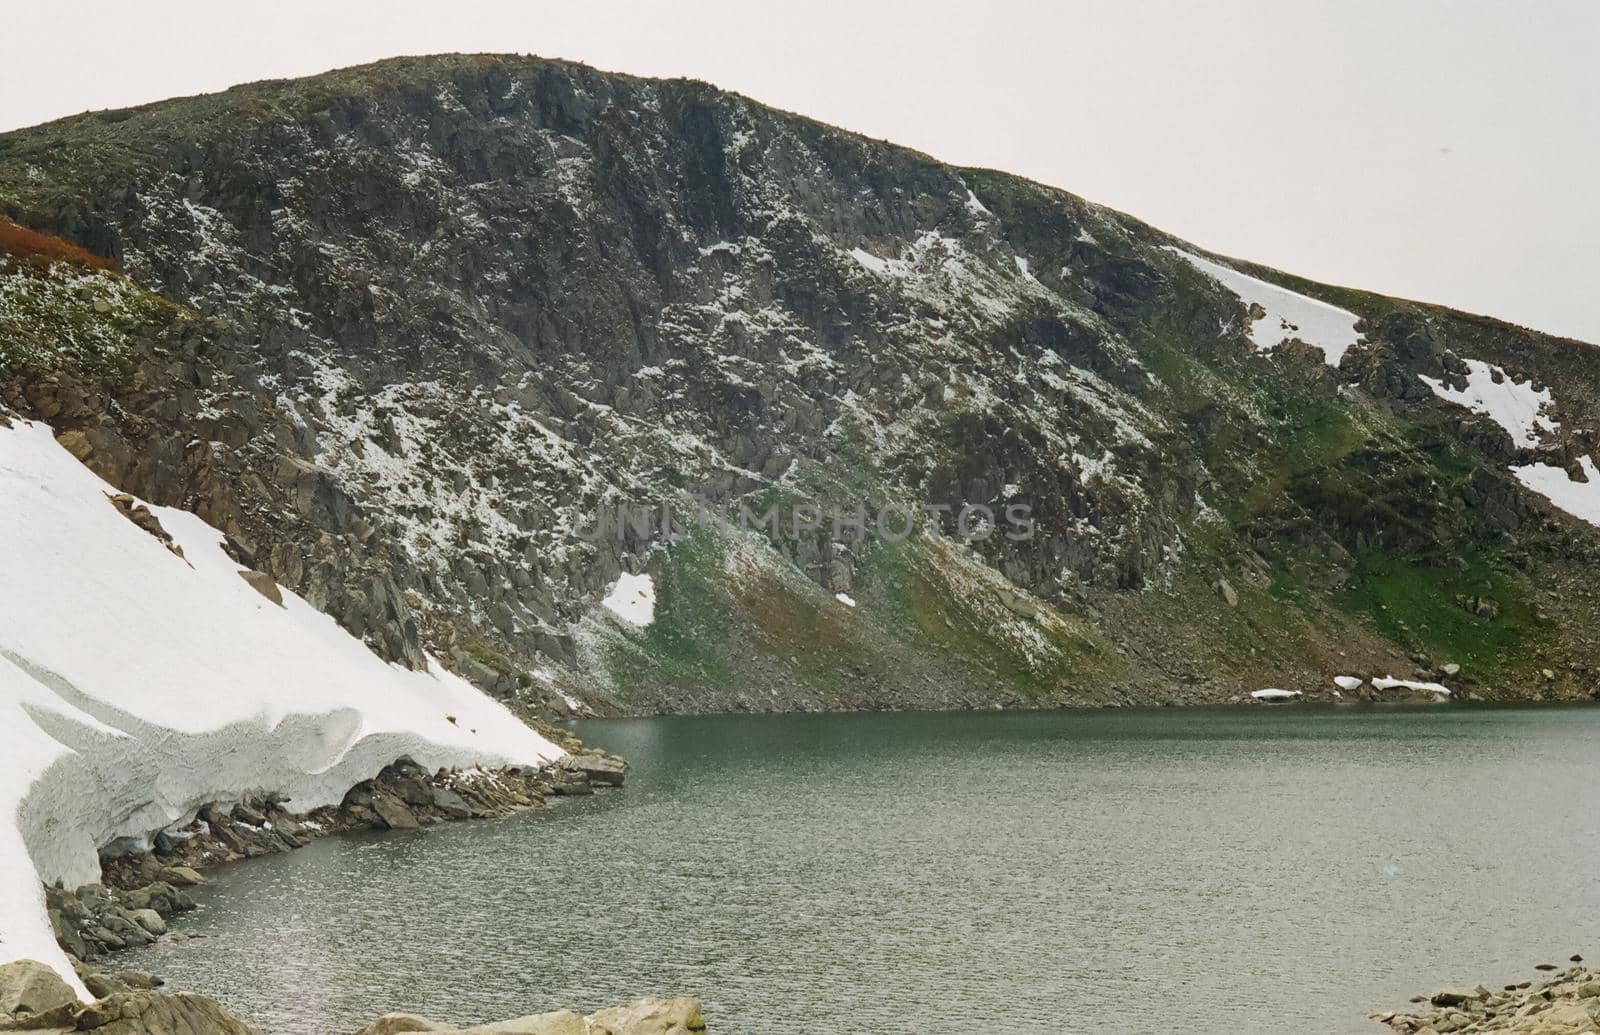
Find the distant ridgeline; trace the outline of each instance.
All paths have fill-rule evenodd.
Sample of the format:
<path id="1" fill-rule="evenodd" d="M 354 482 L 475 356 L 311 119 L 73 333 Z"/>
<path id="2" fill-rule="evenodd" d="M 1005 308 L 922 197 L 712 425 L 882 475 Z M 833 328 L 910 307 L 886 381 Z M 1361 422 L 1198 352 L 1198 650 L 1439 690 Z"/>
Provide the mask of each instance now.
<path id="1" fill-rule="evenodd" d="M 1594 436 L 1600 356 L 1593 347 L 1443 309 L 1319 284 L 1213 255 L 1072 195 L 994 171 L 957 168 L 693 82 L 640 79 L 532 57 L 457 56 L 409 59 L 53 123 L 0 138 L 0 398 L 17 414 L 46 420 L 70 452 L 121 491 L 195 513 L 224 533 L 230 556 L 331 615 L 385 659 L 422 669 L 428 655 L 526 711 L 546 713 L 1207 702 L 1269 689 L 1325 698 L 1341 675 L 1377 698 L 1445 684 L 1456 698 L 1589 697 L 1600 683 L 1594 588 L 1600 584 L 1600 482 Z M 913 535 L 821 521 L 746 528 L 750 513 L 909 513 Z M 619 507 L 672 508 L 682 525 L 586 536 L 594 515 Z M 1029 535 L 1008 535 L 1004 515 L 1026 511 Z"/>

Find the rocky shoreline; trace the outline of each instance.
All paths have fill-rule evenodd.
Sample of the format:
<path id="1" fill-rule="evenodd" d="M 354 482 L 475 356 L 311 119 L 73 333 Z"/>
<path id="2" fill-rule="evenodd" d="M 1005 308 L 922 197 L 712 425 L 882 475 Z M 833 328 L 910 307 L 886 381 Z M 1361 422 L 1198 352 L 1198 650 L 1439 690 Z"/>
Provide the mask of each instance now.
<path id="1" fill-rule="evenodd" d="M 0 1031 L 26 1031 L 48 1035 L 90 1031 L 99 1035 L 262 1035 L 207 997 L 184 993 L 171 994 L 147 990 L 114 992 L 86 1005 L 56 971 L 42 963 L 25 959 L 0 966 Z M 644 999 L 584 1016 L 570 1010 L 554 1011 L 464 1029 L 411 1014 L 389 1014 L 360 1029 L 355 1035 L 398 1035 L 410 1032 L 453 1032 L 482 1035 L 703 1035 L 707 1030 L 698 1000 L 690 998 Z"/>
<path id="2" fill-rule="evenodd" d="M 47 885 L 44 896 L 57 941 L 73 963 L 84 986 L 96 999 L 81 1023 L 100 1024 L 99 1003 L 116 1003 L 115 1010 L 134 1009 L 139 1018 L 147 1005 L 158 1013 L 209 1009 L 192 1004 L 201 998 L 157 994 L 161 979 L 141 972 L 99 967 L 113 954 L 183 933 L 170 930 L 174 918 L 196 906 L 187 889 L 203 883 L 206 869 L 245 859 L 290 851 L 332 834 L 363 830 L 413 830 L 451 821 L 489 818 L 542 807 L 549 797 L 592 795 L 597 787 L 620 787 L 626 778 L 627 762 L 606 753 L 579 749 L 546 766 L 490 769 L 442 769 L 431 773 L 408 758 L 401 758 L 350 789 L 339 804 L 296 814 L 280 795 L 264 794 L 236 802 L 207 804 L 188 822 L 161 830 L 145 843 L 114 843 L 101 853 L 102 882 L 72 889 Z M 168 1030 L 126 1018 L 131 1025 L 106 1030 L 129 1035 Z M 449 1028 L 390 1028 L 381 1031 L 454 1030 Z M 195 1032 L 230 1031 L 234 1028 L 200 1026 Z"/>
<path id="3" fill-rule="evenodd" d="M 1492 991 L 1481 985 L 1471 988 L 1441 990 L 1429 996 L 1418 996 L 1412 1001 L 1432 1008 L 1417 1012 L 1381 1012 L 1368 1015 L 1401 1035 L 1479 1035 L 1483 1033 L 1518 1033 L 1522 1035 L 1594 1035 L 1600 1031 L 1600 969 L 1582 966 L 1583 956 L 1573 954 L 1565 971 L 1547 962 L 1535 968 L 1547 976 L 1542 982 L 1523 981 Z"/>

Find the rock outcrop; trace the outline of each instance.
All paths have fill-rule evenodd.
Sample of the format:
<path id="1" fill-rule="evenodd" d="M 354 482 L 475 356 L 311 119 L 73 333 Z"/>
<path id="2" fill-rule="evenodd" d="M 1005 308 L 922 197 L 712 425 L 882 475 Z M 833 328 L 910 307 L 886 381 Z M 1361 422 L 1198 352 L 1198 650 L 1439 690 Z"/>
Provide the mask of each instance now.
<path id="1" fill-rule="evenodd" d="M 126 984 L 91 1003 L 81 1003 L 72 988 L 48 965 L 25 959 L 0 966 L 0 1029 L 48 1033 L 95 1032 L 99 1035 L 259 1035 L 254 1029 L 233 1017 L 215 1001 L 202 996 L 129 989 Z"/>
<path id="2" fill-rule="evenodd" d="M 121 988 L 89 1003 L 80 1003 L 75 993 L 49 966 L 32 961 L 17 961 L 0 967 L 0 1031 L 28 1031 L 50 1035 L 65 1035 L 70 1032 L 92 1032 L 98 1035 L 261 1035 L 213 1000 L 199 995 Z M 463 1028 L 411 1014 L 388 1014 L 362 1029 L 357 1035 L 397 1035 L 414 1032 L 451 1032 L 463 1035 L 702 1035 L 708 1030 L 698 1000 L 691 998 L 647 998 L 585 1016 L 565 1010 Z"/>
<path id="3" fill-rule="evenodd" d="M 462 1028 L 411 1014 L 390 1014 L 361 1029 L 356 1035 L 397 1035 L 409 1032 L 450 1032 L 462 1035 L 698 1035 L 707 1031 L 699 1001 L 692 998 L 649 998 L 596 1012 L 586 1017 L 568 1010 L 545 1013 L 499 1022 Z"/>

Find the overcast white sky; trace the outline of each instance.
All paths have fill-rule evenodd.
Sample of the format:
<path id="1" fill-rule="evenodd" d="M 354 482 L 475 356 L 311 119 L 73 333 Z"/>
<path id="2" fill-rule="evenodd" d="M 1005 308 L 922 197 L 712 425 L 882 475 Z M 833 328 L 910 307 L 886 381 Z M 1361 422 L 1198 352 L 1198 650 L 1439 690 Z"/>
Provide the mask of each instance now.
<path id="1" fill-rule="evenodd" d="M 914 146 L 947 161 L 1015 171 L 1123 210 L 1210 248 L 1324 280 L 1448 304 L 1600 343 L 1600 3 L 1595 0 L 1062 0 L 1048 1 L 759 0 L 472 0 L 236 3 L 154 0 L 140 3 L 7 3 L 0 77 L 0 130 L 86 110 L 129 105 L 269 77 L 295 76 L 398 54 L 455 51 L 532 52 L 638 74 L 691 76 L 858 131 Z"/>

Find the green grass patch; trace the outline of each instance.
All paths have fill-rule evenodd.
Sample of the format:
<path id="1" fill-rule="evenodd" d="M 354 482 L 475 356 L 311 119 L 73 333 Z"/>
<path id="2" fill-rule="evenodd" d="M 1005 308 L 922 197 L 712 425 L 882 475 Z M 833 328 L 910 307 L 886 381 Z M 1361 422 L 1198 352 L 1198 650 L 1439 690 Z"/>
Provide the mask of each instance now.
<path id="1" fill-rule="evenodd" d="M 1441 661 L 1454 661 L 1467 666 L 1480 678 L 1494 679 L 1524 666 L 1519 660 L 1532 657 L 1550 636 L 1516 578 L 1496 569 L 1486 557 L 1471 558 L 1465 570 L 1410 563 L 1381 551 L 1366 551 L 1358 556 L 1355 574 L 1341 601 L 1348 611 L 1368 617 L 1385 637 L 1407 649 L 1423 651 Z M 1488 608 L 1480 608 L 1478 601 L 1488 601 Z"/>

